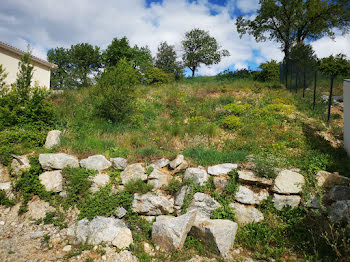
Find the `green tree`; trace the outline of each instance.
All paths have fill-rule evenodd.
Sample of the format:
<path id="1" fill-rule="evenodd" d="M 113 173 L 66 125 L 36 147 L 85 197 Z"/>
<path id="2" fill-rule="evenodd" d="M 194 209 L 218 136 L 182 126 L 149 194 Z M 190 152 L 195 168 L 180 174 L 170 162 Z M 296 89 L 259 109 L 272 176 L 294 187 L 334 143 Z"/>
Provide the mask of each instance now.
<path id="1" fill-rule="evenodd" d="M 22 104 L 28 100 L 29 98 L 30 91 L 33 74 L 34 67 L 30 62 L 30 53 L 25 53 L 22 57 L 18 64 L 19 68 L 19 72 L 17 74 L 17 78 L 14 87 L 18 95 L 19 103 Z"/>
<path id="2" fill-rule="evenodd" d="M 8 74 L 2 64 L 0 64 L 0 96 L 6 92 L 7 85 L 5 81 L 6 77 L 7 79 Z"/>
<path id="3" fill-rule="evenodd" d="M 196 71 L 201 64 L 209 65 L 216 64 L 220 62 L 222 57 L 229 56 L 229 52 L 226 50 L 219 50 L 220 48 L 215 38 L 210 36 L 209 32 L 196 28 L 188 32 L 186 32 L 184 40 L 182 42 L 184 52 L 183 57 L 184 65 L 189 68 L 192 72 L 192 77 L 194 77 Z"/>
<path id="4" fill-rule="evenodd" d="M 53 63 L 57 65 L 57 68 L 55 68 L 51 69 L 50 87 L 53 89 L 59 89 L 68 88 L 71 75 L 71 60 L 70 56 L 69 49 L 67 49 L 62 47 L 58 47 L 53 49 L 48 50 L 47 57 L 49 62 Z"/>
<path id="5" fill-rule="evenodd" d="M 348 31 L 350 24 L 350 2 L 347 0 L 336 0 L 332 1 L 324 0 L 260 0 L 260 7 L 257 11 L 257 15 L 253 20 L 246 19 L 242 17 L 238 17 L 236 22 L 237 30 L 242 36 L 247 33 L 254 36 L 257 41 L 264 41 L 268 39 L 274 40 L 281 43 L 281 47 L 285 55 L 285 58 L 289 58 L 289 53 L 292 46 L 296 43 L 300 43 L 307 39 L 311 40 L 315 40 L 327 35 L 333 37 L 334 35 L 333 28 L 338 28 L 344 32 Z"/>
<path id="6" fill-rule="evenodd" d="M 97 72 L 101 65 L 101 59 L 100 48 L 96 46 L 94 47 L 87 43 L 79 43 L 81 44 L 72 45 L 69 51 L 71 59 L 72 73 L 75 80 L 74 86 L 79 87 L 86 87 L 92 84 L 91 78 L 89 76 L 92 72 Z"/>
<path id="7" fill-rule="evenodd" d="M 257 80 L 265 82 L 275 82 L 279 80 L 279 65 L 275 60 L 271 60 L 271 61 L 263 63 L 261 63 L 259 67 L 262 70 L 258 72 L 257 72 L 254 78 Z"/>
<path id="8" fill-rule="evenodd" d="M 165 72 L 174 74 L 176 79 L 180 79 L 183 74 L 182 70 L 183 68 L 181 64 L 181 62 L 177 61 L 177 56 L 174 45 L 168 45 L 166 41 L 160 43 L 158 47 L 158 51 L 156 55 L 156 59 L 155 64 L 156 68 L 160 69 Z"/>
<path id="9" fill-rule="evenodd" d="M 291 48 L 290 56 L 290 60 L 292 64 L 298 66 L 298 67 L 304 69 L 302 70 L 308 69 L 308 70 L 316 67 L 317 63 L 317 57 L 314 52 L 311 45 L 302 43 L 298 43 Z"/>
<path id="10" fill-rule="evenodd" d="M 112 42 L 103 53 L 103 57 L 105 66 L 106 67 L 116 66 L 118 64 L 120 60 L 124 58 L 128 61 L 131 61 L 133 57 L 133 51 L 131 47 L 127 38 L 125 37 L 124 37 L 120 39 L 116 38 L 113 39 Z"/>
<path id="11" fill-rule="evenodd" d="M 129 60 L 133 65 L 133 67 L 143 73 L 147 71 L 149 69 L 147 68 L 153 67 L 153 57 L 152 57 L 150 49 L 149 50 L 148 46 L 144 47 L 139 47 L 136 45 L 131 49 L 132 57 L 131 55 L 131 60 Z"/>

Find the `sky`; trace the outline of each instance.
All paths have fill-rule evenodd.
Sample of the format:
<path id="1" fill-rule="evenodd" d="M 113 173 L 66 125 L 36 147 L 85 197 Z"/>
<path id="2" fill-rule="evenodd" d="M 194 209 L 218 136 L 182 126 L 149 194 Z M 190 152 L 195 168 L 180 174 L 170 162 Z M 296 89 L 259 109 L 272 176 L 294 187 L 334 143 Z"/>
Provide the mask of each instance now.
<path id="1" fill-rule="evenodd" d="M 262 62 L 274 59 L 278 61 L 282 60 L 283 56 L 278 43 L 271 41 L 257 43 L 252 36 L 246 35 L 240 38 L 235 25 L 236 18 L 241 15 L 252 18 L 256 15 L 256 11 L 259 7 L 259 0 L 99 0 L 0 0 L 0 40 L 25 51 L 30 44 L 33 55 L 46 60 L 47 49 L 58 47 L 69 47 L 73 44 L 85 42 L 95 45 L 105 49 L 115 37 L 119 38 L 126 36 L 129 40 L 131 45 L 148 46 L 155 57 L 160 41 L 165 41 L 174 46 L 180 58 L 181 55 L 181 42 L 186 32 L 194 28 L 199 28 L 208 31 L 210 35 L 216 38 L 220 46 L 230 52 L 230 56 L 223 59 L 219 64 L 211 66 L 201 66 L 198 71 L 198 75 L 214 75 L 228 68 L 234 70 L 250 67 L 254 69 Z M 343 53 L 350 57 L 350 34 L 342 35 L 337 32 L 335 40 L 325 37 L 313 42 L 312 45 L 318 57 L 322 58 L 332 54 Z"/>

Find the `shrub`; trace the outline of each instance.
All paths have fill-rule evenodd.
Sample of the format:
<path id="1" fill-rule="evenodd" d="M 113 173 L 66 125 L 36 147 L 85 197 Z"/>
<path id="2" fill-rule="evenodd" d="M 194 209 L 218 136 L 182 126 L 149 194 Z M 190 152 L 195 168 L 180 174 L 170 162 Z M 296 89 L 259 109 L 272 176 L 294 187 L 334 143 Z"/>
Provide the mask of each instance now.
<path id="1" fill-rule="evenodd" d="M 222 207 L 217 209 L 212 213 L 211 218 L 212 219 L 227 219 L 233 221 L 235 221 L 235 216 L 234 209 L 227 205 L 225 205 Z"/>
<path id="2" fill-rule="evenodd" d="M 128 181 L 125 185 L 125 191 L 127 191 L 133 194 L 136 193 L 144 194 L 152 190 L 154 185 L 146 183 L 140 179 L 135 179 L 137 180 L 132 180 Z"/>
<path id="3" fill-rule="evenodd" d="M 224 106 L 224 109 L 229 113 L 231 113 L 238 116 L 243 114 L 252 107 L 248 104 L 235 104 L 231 103 Z"/>
<path id="4" fill-rule="evenodd" d="M 180 189 L 182 185 L 182 182 L 174 178 L 172 178 L 169 184 L 170 185 L 165 186 L 164 189 L 168 194 L 173 195 L 177 193 Z"/>
<path id="5" fill-rule="evenodd" d="M 112 215 L 116 212 L 117 207 L 123 207 L 127 210 L 131 209 L 131 204 L 133 199 L 133 195 L 129 192 L 124 191 L 119 193 L 111 193 L 111 186 L 108 185 L 88 197 L 85 202 L 81 205 L 79 214 L 78 219 L 88 218 L 90 220 L 97 216 L 104 216 L 108 217 Z"/>
<path id="6" fill-rule="evenodd" d="M 231 130 L 236 129 L 242 126 L 242 122 L 240 118 L 236 116 L 232 115 L 228 115 L 230 116 L 227 116 L 221 120 L 221 125 L 225 128 Z"/>
<path id="7" fill-rule="evenodd" d="M 279 65 L 275 60 L 271 60 L 271 61 L 264 63 L 260 64 L 259 68 L 262 70 L 258 72 L 254 75 L 254 80 L 262 81 L 263 82 L 267 82 L 272 81 L 270 82 L 275 82 L 279 81 Z"/>
<path id="8" fill-rule="evenodd" d="M 83 169 L 84 168 L 64 168 L 62 173 L 64 178 L 66 179 L 66 186 L 67 196 L 65 202 L 65 207 L 71 206 L 75 206 L 75 205 L 79 208 L 84 200 L 87 198 L 90 192 L 90 188 L 93 182 L 88 177 L 96 174 L 95 171 Z"/>
<path id="9" fill-rule="evenodd" d="M 144 76 L 145 80 L 146 83 L 152 85 L 159 85 L 168 83 L 174 81 L 174 74 L 168 73 L 165 72 L 160 69 L 156 68 L 149 68 L 146 72 Z"/>
<path id="10" fill-rule="evenodd" d="M 131 64 L 124 59 L 119 62 L 117 66 L 106 69 L 99 80 L 93 91 L 93 95 L 95 96 L 95 101 L 98 115 L 104 118 L 115 122 L 120 121 L 124 121 L 131 115 L 134 110 L 134 104 L 136 100 L 135 93 L 135 86 L 140 80 L 140 76 L 137 70 L 134 69 Z"/>

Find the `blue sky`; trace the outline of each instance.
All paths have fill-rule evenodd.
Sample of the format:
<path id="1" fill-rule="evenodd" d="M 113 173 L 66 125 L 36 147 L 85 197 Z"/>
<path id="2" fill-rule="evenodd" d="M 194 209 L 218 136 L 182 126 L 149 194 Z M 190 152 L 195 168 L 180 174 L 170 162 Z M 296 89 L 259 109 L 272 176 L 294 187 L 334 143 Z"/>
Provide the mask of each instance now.
<path id="1" fill-rule="evenodd" d="M 31 45 L 33 54 L 45 59 L 48 48 L 63 47 L 69 47 L 73 44 L 85 42 L 100 46 L 103 50 L 109 45 L 114 37 L 120 38 L 126 36 L 132 45 L 144 46 L 148 45 L 155 56 L 159 42 L 164 41 L 174 45 L 180 59 L 182 50 L 181 43 L 185 33 L 195 27 L 209 31 L 210 35 L 214 36 L 222 47 L 228 50 L 231 55 L 223 59 L 219 64 L 208 67 L 202 65 L 197 72 L 200 75 L 214 75 L 228 68 L 233 70 L 250 67 L 254 69 L 262 62 L 273 59 L 281 60 L 283 56 L 277 43 L 270 41 L 258 43 L 250 36 L 239 37 L 235 27 L 235 20 L 240 14 L 252 18 L 259 6 L 258 0 L 132 0 L 125 1 L 117 0 L 62 0 L 58 1 L 40 0 L 1 0 L 0 17 L 0 30 L 1 40 L 18 48 L 25 50 L 28 43 Z M 312 43 L 317 55 L 321 57 L 342 52 L 350 56 L 350 35 L 341 36 L 337 32 L 335 42 L 326 37 Z"/>

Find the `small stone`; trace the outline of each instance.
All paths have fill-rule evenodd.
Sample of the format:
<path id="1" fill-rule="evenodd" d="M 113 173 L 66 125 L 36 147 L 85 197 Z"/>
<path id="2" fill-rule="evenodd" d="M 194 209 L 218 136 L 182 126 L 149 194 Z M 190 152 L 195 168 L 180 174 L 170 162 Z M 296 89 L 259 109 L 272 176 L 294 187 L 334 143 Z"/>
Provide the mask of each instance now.
<path id="1" fill-rule="evenodd" d="M 144 252 L 152 256 L 156 255 L 155 254 L 153 247 L 148 243 L 146 242 L 144 242 L 143 245 Z"/>
<path id="2" fill-rule="evenodd" d="M 49 171 L 45 172 L 38 176 L 41 184 L 44 185 L 46 191 L 61 192 L 63 189 L 63 177 L 60 169 L 55 171 Z"/>
<path id="3" fill-rule="evenodd" d="M 72 250 L 72 246 L 71 245 L 68 245 L 64 246 L 62 250 L 65 252 L 70 252 Z"/>
<path id="4" fill-rule="evenodd" d="M 163 158 L 158 160 L 154 163 L 150 165 L 155 169 L 160 169 L 165 167 L 169 165 L 170 161 L 167 159 Z"/>
<path id="5" fill-rule="evenodd" d="M 127 160 L 123 158 L 119 157 L 115 158 L 111 158 L 110 160 L 112 164 L 112 166 L 116 169 L 120 170 L 124 170 L 127 166 Z"/>
<path id="6" fill-rule="evenodd" d="M 4 226 L 5 225 L 5 221 L 0 221 L 0 226 Z"/>
<path id="7" fill-rule="evenodd" d="M 186 169 L 187 167 L 188 169 L 188 163 L 185 159 L 180 165 L 176 167 L 173 171 L 174 174 Z"/>
<path id="8" fill-rule="evenodd" d="M 127 214 L 127 210 L 125 208 L 121 207 L 117 207 L 116 212 L 115 214 L 117 218 L 121 219 L 123 217 Z"/>
<path id="9" fill-rule="evenodd" d="M 264 220 L 264 216 L 263 215 L 258 209 L 253 206 L 249 206 L 237 203 L 231 203 L 229 206 L 234 209 L 234 212 L 236 216 L 236 219 L 238 223 L 243 225 L 254 222 L 256 223 L 261 221 Z"/>
<path id="10" fill-rule="evenodd" d="M 24 156 L 13 155 L 14 159 L 12 160 L 11 165 L 12 170 L 15 175 L 20 175 L 20 174 L 29 170 L 31 166 L 29 161 L 28 157 Z"/>
<path id="11" fill-rule="evenodd" d="M 141 179 L 143 181 L 147 180 L 147 175 L 144 167 L 140 164 L 131 164 L 130 166 L 129 164 L 121 174 L 121 179 L 123 184 L 125 184 L 130 181 L 133 180 Z"/>
<path id="12" fill-rule="evenodd" d="M 288 170 L 282 170 L 277 176 L 274 183 L 273 190 L 274 192 L 284 194 L 296 194 L 300 193 L 305 182 L 304 176 L 298 173 Z"/>
<path id="13" fill-rule="evenodd" d="M 289 206 L 293 208 L 297 207 L 300 204 L 301 198 L 300 196 L 290 195 L 284 195 L 274 194 L 273 199 L 274 207 L 278 210 L 282 210 L 285 206 Z"/>
<path id="14" fill-rule="evenodd" d="M 112 166 L 112 163 L 106 159 L 106 157 L 102 155 L 96 155 L 92 156 L 89 156 L 88 158 L 80 160 L 80 166 L 83 168 L 89 169 L 96 170 L 100 171 L 101 170 L 107 169 Z"/>
<path id="15" fill-rule="evenodd" d="M 99 173 L 92 177 L 91 178 L 91 179 L 93 183 L 91 187 L 91 190 L 93 193 L 99 190 L 100 188 L 105 186 L 109 184 L 110 180 L 110 179 L 109 175 L 105 174 L 103 174 Z"/>
<path id="16" fill-rule="evenodd" d="M 217 176 L 218 175 L 225 175 L 234 170 L 238 168 L 238 166 L 237 164 L 225 163 L 223 164 L 221 164 L 213 166 L 208 167 L 208 173 L 211 175 Z"/>
<path id="17" fill-rule="evenodd" d="M 244 204 L 248 204 L 252 205 L 259 204 L 264 200 L 268 198 L 269 195 L 268 190 L 264 189 L 256 188 L 245 186 L 239 186 L 238 190 L 235 194 L 235 200 L 239 202 Z"/>
<path id="18" fill-rule="evenodd" d="M 33 239 L 40 238 L 44 236 L 44 232 L 40 231 L 36 232 L 30 233 L 29 237 Z"/>
<path id="19" fill-rule="evenodd" d="M 238 171 L 238 181 L 243 183 L 254 184 L 265 186 L 270 186 L 273 184 L 273 180 L 271 179 L 260 177 L 256 176 L 252 171 Z"/>
<path id="20" fill-rule="evenodd" d="M 8 182 L 4 183 L 0 183 L 0 190 L 9 191 L 12 189 L 11 182 Z"/>
<path id="21" fill-rule="evenodd" d="M 61 135 L 62 135 L 61 131 L 57 130 L 51 130 L 53 131 L 49 131 L 48 133 L 44 147 L 48 149 L 50 149 L 55 146 L 58 146 L 60 143 Z"/>
<path id="22" fill-rule="evenodd" d="M 45 217 L 47 212 L 51 212 L 55 211 L 55 208 L 50 206 L 49 203 L 46 202 L 35 197 L 33 200 L 28 203 L 28 210 L 26 214 L 27 217 L 34 219 L 40 219 Z"/>
<path id="23" fill-rule="evenodd" d="M 188 186 L 185 185 L 181 187 L 179 191 L 175 194 L 175 202 L 174 200 L 175 207 L 181 208 L 183 204 L 184 200 L 185 197 L 188 189 Z"/>
<path id="24" fill-rule="evenodd" d="M 180 164 L 184 162 L 184 157 L 183 155 L 179 155 L 173 160 L 169 162 L 171 163 L 169 163 L 171 168 L 174 169 L 180 165 Z"/>
<path id="25" fill-rule="evenodd" d="M 209 176 L 207 173 L 204 169 L 196 168 L 188 168 L 185 172 L 184 176 L 184 180 L 191 180 L 195 183 L 200 183 L 198 184 L 202 185 L 209 180 Z"/>

